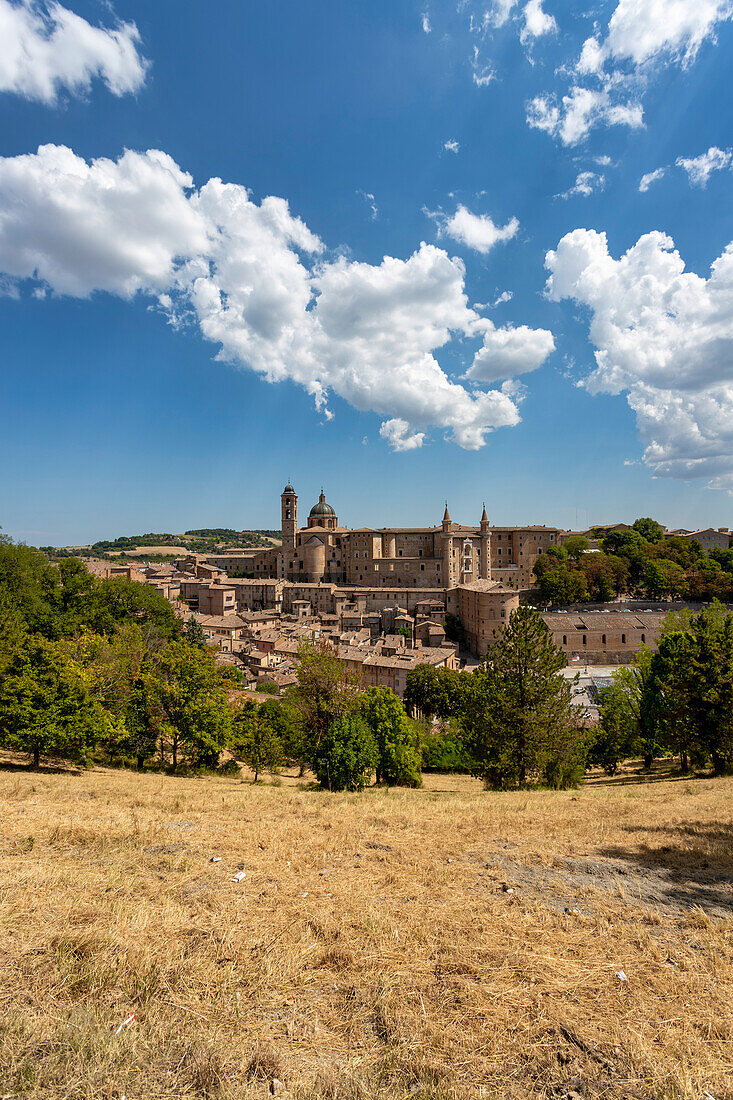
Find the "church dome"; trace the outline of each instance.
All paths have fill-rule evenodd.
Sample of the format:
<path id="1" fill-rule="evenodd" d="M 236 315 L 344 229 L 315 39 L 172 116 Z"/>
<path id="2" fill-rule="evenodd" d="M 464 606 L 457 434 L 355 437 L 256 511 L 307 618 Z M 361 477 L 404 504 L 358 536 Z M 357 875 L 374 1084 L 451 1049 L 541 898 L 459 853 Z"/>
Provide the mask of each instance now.
<path id="1" fill-rule="evenodd" d="M 318 503 L 312 507 L 309 514 L 309 518 L 318 517 L 335 517 L 335 509 L 326 502 L 324 493 L 321 490 Z"/>
<path id="2" fill-rule="evenodd" d="M 290 494 L 294 494 L 295 490 L 290 482 L 288 482 L 285 487 L 282 495 Z"/>

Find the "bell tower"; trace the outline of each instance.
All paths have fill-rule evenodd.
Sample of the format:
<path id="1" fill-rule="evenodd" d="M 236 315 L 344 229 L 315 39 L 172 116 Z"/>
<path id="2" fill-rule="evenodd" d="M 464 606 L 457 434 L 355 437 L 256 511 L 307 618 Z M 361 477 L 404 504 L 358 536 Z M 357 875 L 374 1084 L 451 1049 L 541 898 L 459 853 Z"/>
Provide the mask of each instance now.
<path id="1" fill-rule="evenodd" d="M 289 481 L 282 492 L 281 500 L 282 549 L 286 552 L 294 552 L 296 543 L 297 525 L 297 494 Z"/>

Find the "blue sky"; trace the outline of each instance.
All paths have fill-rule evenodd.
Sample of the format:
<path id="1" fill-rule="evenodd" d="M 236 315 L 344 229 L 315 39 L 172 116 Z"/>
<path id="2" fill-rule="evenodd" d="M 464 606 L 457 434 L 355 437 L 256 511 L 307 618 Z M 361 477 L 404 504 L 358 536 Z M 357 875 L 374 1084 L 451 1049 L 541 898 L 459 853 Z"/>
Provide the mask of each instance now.
<path id="1" fill-rule="evenodd" d="M 587 524 L 652 514 L 669 525 L 730 525 L 733 482 L 733 250 L 733 100 L 730 94 L 733 12 L 727 0 L 611 0 L 593 6 L 567 0 L 464 0 L 450 3 L 220 0 L 217 4 L 71 2 L 64 7 L 0 0 L 4 53 L 0 74 L 0 526 L 27 542 L 65 544 L 142 531 L 210 526 L 277 527 L 281 486 L 291 477 L 307 510 L 322 486 L 347 524 L 439 523 L 445 497 L 455 519 L 477 523 L 484 499 L 494 523 Z"/>

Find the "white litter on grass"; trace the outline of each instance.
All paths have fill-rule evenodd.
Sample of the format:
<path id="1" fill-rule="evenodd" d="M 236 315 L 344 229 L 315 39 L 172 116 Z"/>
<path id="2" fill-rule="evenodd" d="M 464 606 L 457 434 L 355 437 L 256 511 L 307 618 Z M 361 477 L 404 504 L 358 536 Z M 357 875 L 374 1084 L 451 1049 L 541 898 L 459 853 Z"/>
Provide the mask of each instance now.
<path id="1" fill-rule="evenodd" d="M 214 863 L 222 861 L 222 857 L 213 856 L 209 859 L 211 863 Z"/>
<path id="2" fill-rule="evenodd" d="M 306 892 L 299 895 L 302 898 L 307 898 L 308 896 L 308 892 Z"/>
<path id="3" fill-rule="evenodd" d="M 114 1031 L 114 1035 L 118 1035 L 123 1029 L 131 1025 L 135 1021 L 136 1017 L 136 1013 L 130 1013 L 120 1024 Z"/>
<path id="4" fill-rule="evenodd" d="M 232 880 L 233 882 L 238 883 L 242 881 L 246 876 L 246 872 L 242 871 L 238 871 L 235 875 Z"/>
<path id="5" fill-rule="evenodd" d="M 628 982 L 628 978 L 624 971 L 622 970 L 616 972 L 615 975 L 619 981 L 624 982 Z"/>

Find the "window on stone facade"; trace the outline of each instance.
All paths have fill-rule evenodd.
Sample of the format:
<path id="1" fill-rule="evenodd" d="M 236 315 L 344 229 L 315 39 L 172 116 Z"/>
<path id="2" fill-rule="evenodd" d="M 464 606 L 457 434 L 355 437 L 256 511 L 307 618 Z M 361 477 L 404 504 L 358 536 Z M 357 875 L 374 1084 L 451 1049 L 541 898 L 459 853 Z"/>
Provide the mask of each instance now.
<path id="1" fill-rule="evenodd" d="M 606 636 L 604 633 L 602 636 L 602 644 L 605 645 L 606 643 Z"/>
<path id="2" fill-rule="evenodd" d="M 625 644 L 626 642 L 626 635 L 624 634 L 622 634 L 621 638 L 622 644 Z"/>
<path id="3" fill-rule="evenodd" d="M 641 636 L 641 642 L 644 643 L 645 643 L 645 636 L 643 633 Z"/>
<path id="4" fill-rule="evenodd" d="M 567 637 L 568 636 L 564 635 L 563 636 L 562 644 L 565 646 L 567 645 Z"/>
<path id="5" fill-rule="evenodd" d="M 425 571 L 425 566 L 422 562 L 420 567 L 423 572 Z"/>
<path id="6" fill-rule="evenodd" d="M 586 645 L 587 643 L 587 636 L 585 635 L 583 635 L 582 641 L 583 645 Z"/>

